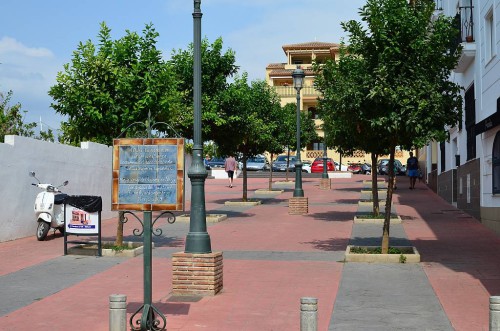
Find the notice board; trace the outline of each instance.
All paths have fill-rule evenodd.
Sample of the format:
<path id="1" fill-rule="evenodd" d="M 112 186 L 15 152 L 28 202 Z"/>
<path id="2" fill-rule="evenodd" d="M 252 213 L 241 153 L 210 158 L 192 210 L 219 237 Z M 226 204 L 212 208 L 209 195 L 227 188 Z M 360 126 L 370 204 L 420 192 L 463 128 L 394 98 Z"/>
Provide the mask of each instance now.
<path id="1" fill-rule="evenodd" d="M 184 167 L 184 138 L 136 138 L 134 139 L 113 139 L 112 210 L 134 210 L 149 211 L 162 210 L 183 211 Z"/>

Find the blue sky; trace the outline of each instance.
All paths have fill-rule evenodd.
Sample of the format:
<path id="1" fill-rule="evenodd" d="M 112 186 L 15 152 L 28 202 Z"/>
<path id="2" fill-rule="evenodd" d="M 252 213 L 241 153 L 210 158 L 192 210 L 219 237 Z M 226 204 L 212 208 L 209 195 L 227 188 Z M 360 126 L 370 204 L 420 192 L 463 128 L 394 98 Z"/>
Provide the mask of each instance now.
<path id="1" fill-rule="evenodd" d="M 52 0 L 2 0 L 0 6 L 2 13 L 0 24 L 0 91 L 5 93 L 10 90 L 14 92 L 13 103 L 19 102 L 27 112 L 26 121 L 40 122 L 40 116 L 45 127 L 58 128 L 61 117 L 49 106 L 52 101 L 47 92 L 54 83 L 57 72 L 62 71 L 64 64 L 70 62 L 72 53 L 80 42 L 90 39 L 95 42 L 100 22 L 104 21 L 112 30 L 112 38 L 121 38 L 126 30 L 141 32 L 146 23 L 153 23 L 159 35 L 158 45 L 167 60 L 173 49 L 185 49 L 193 38 L 193 0 L 88 0 L 74 1 Z M 236 51 L 236 60 L 241 72 L 247 71 L 251 80 L 265 78 L 266 64 L 286 61 L 281 45 L 313 41 L 338 42 L 346 35 L 340 26 L 340 22 L 352 19 L 359 20 L 359 10 L 366 0 L 202 0 L 202 36 L 212 41 L 221 36 L 225 46 Z"/>

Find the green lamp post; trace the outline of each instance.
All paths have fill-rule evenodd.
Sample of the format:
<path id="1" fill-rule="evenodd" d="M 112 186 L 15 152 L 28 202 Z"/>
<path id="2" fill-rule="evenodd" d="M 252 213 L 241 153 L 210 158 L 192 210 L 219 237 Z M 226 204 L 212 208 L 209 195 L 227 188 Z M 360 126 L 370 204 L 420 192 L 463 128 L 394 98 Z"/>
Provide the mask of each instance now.
<path id="1" fill-rule="evenodd" d="M 292 75 L 293 81 L 293 85 L 297 92 L 296 96 L 297 100 L 296 123 L 296 139 L 297 141 L 295 169 L 295 188 L 293 193 L 293 197 L 304 197 L 304 192 L 302 188 L 302 165 L 300 151 L 301 151 L 300 134 L 301 136 L 300 121 L 300 92 L 303 86 L 304 79 L 305 75 L 304 71 L 298 65 L 297 68 L 293 71 Z"/>
<path id="2" fill-rule="evenodd" d="M 206 218 L 205 195 L 205 181 L 208 175 L 203 162 L 203 149 L 201 132 L 201 27 L 201 21 L 202 15 L 200 7 L 202 0 L 194 0 L 193 24 L 194 38 L 193 44 L 194 62 L 194 78 L 193 82 L 194 102 L 194 131 L 192 163 L 188 173 L 191 183 L 191 199 L 190 228 L 186 238 L 185 249 L 185 253 L 211 253 L 211 244 L 210 237 L 207 231 Z"/>

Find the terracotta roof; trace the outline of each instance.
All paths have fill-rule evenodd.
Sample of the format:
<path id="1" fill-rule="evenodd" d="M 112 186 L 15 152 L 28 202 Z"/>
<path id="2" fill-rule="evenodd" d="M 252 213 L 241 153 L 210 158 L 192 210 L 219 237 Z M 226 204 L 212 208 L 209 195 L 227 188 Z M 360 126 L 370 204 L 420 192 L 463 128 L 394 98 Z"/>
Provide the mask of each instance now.
<path id="1" fill-rule="evenodd" d="M 294 69 L 275 69 L 277 70 L 272 70 L 269 74 L 269 76 L 287 76 L 291 77 Z M 306 76 L 310 76 L 314 75 L 314 71 L 311 69 L 304 69 L 305 74 Z"/>
<path id="2" fill-rule="evenodd" d="M 287 49 L 288 50 L 294 50 L 313 49 L 324 49 L 326 50 L 332 48 L 337 48 L 341 45 L 337 43 L 332 43 L 322 42 L 312 41 L 314 42 L 309 42 L 294 44 L 283 45 L 282 47 L 286 54 Z"/>
<path id="3" fill-rule="evenodd" d="M 287 63 L 272 63 L 267 65 L 266 69 L 284 69 L 286 64 Z"/>

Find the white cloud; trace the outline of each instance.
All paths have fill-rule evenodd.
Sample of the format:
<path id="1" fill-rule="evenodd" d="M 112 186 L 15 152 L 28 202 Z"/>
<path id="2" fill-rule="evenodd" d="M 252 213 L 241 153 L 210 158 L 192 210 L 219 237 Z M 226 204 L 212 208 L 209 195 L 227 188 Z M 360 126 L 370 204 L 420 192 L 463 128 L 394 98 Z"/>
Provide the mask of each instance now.
<path id="1" fill-rule="evenodd" d="M 340 1 L 333 1 L 313 0 L 310 6 L 285 6 L 278 11 L 269 10 L 261 18 L 259 22 L 254 22 L 243 28 L 232 32 L 224 37 L 225 43 L 236 51 L 236 57 L 241 69 L 248 72 L 250 79 L 265 79 L 265 67 L 270 63 L 287 62 L 282 49 L 283 45 L 288 44 L 315 41 L 339 43 L 346 35 L 340 25 L 342 21 L 353 19 L 359 20 L 358 13 L 358 8 L 364 4 L 363 0 L 351 1 L 349 7 Z M 211 0 L 223 2 L 227 0 Z"/>
<path id="2" fill-rule="evenodd" d="M 57 127 L 58 121 L 49 121 L 54 115 L 53 110 L 49 109 L 51 99 L 48 95 L 48 91 L 51 86 L 55 84 L 56 73 L 62 69 L 62 65 L 51 50 L 42 47 L 32 48 L 26 46 L 22 43 L 11 37 L 4 37 L 0 39 L 0 91 L 5 92 L 11 90 L 13 91 L 13 98 L 12 103 L 21 103 L 23 109 L 28 111 L 26 122 L 36 121 L 41 117 L 50 122 L 52 126 Z"/>
<path id="3" fill-rule="evenodd" d="M 53 57 L 53 53 L 49 49 L 43 48 L 30 48 L 19 42 L 15 39 L 10 37 L 3 37 L 0 41 L 0 55 L 8 54 L 7 55 L 13 54 L 30 57 Z"/>

